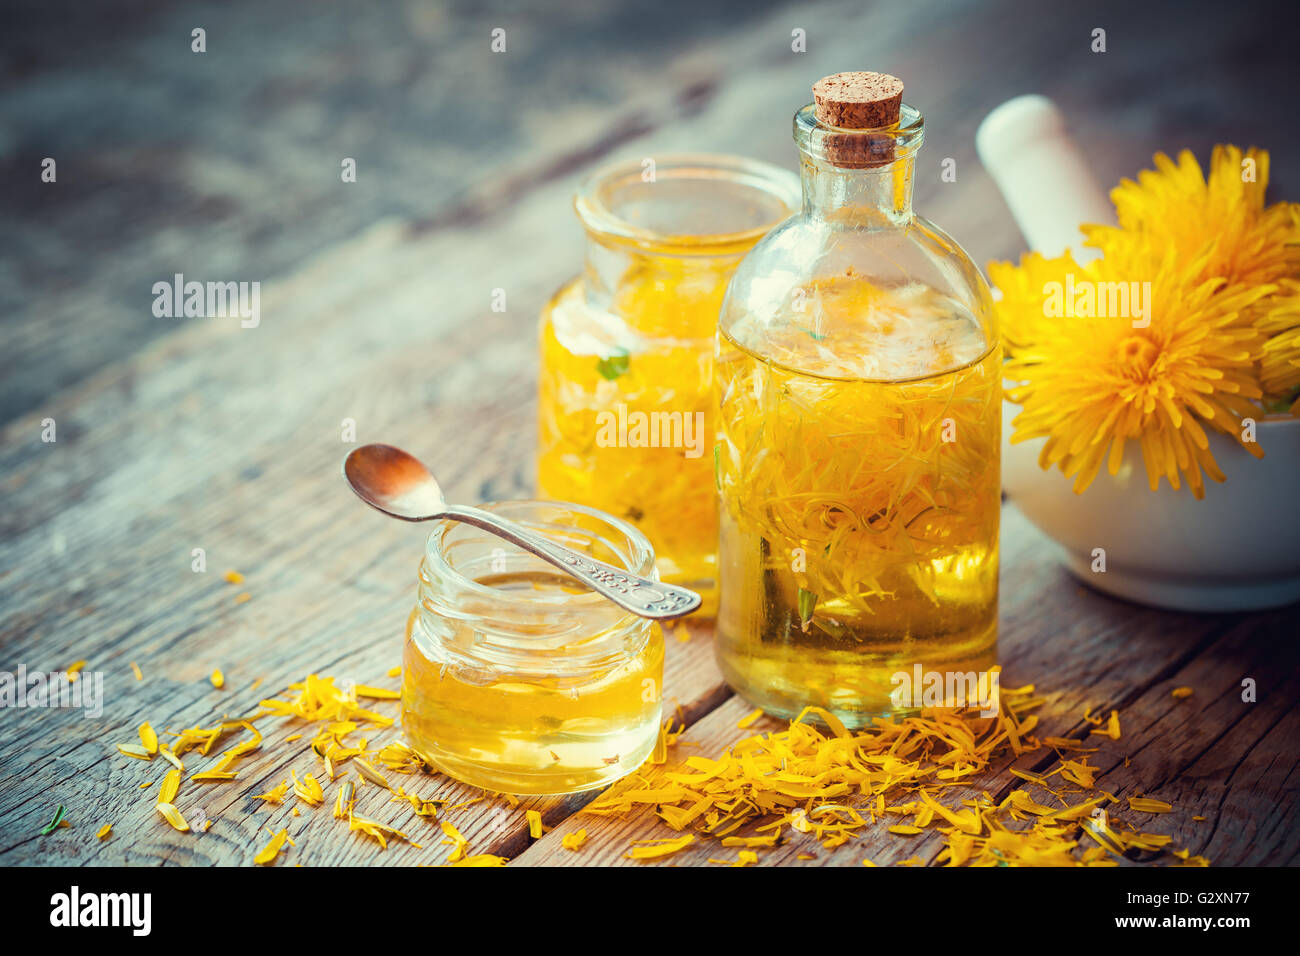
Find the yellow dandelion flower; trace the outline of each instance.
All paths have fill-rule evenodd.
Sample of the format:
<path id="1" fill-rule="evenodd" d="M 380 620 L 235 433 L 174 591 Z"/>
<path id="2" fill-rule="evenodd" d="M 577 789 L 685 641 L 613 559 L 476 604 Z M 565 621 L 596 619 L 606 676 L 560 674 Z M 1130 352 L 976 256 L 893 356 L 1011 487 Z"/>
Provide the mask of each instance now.
<path id="1" fill-rule="evenodd" d="M 1252 322 L 1267 337 L 1256 357 L 1264 392 L 1274 402 L 1293 399 L 1300 384 L 1300 248 L 1300 203 L 1282 202 L 1264 205 L 1269 178 L 1269 154 L 1263 150 L 1221 145 L 1214 148 L 1207 177 L 1190 151 L 1182 151 L 1175 162 L 1162 153 L 1153 158 L 1157 169 L 1139 172 L 1138 181 L 1125 180 L 1110 194 L 1116 208 L 1119 227 L 1086 226 L 1087 244 L 1107 251 L 1129 243 L 1174 250 L 1179 263 L 1200 263 L 1202 279 L 1220 278 L 1228 285 L 1276 286 L 1250 310 Z M 1291 411 L 1300 412 L 1300 402 Z"/>
<path id="2" fill-rule="evenodd" d="M 1174 161 L 1158 153 L 1155 166 L 1113 190 L 1119 226 L 1083 226 L 1087 245 L 1102 250 L 1102 258 L 1080 266 L 1068 254 L 1051 260 L 1032 253 L 1018 264 L 990 263 L 989 276 L 1003 295 L 997 306 L 1003 325 L 1007 357 L 1008 398 L 1025 408 L 1013 421 L 1013 442 L 1046 438 L 1039 465 L 1060 467 L 1082 493 L 1105 463 L 1112 475 L 1121 469 L 1127 442 L 1137 442 L 1153 491 L 1163 477 L 1176 489 L 1185 481 L 1197 498 L 1204 494 L 1204 474 L 1220 482 L 1224 478 L 1208 448 L 1205 425 L 1230 435 L 1256 458 L 1264 454 L 1256 442 L 1243 442 L 1240 420 L 1291 403 L 1300 384 L 1300 203 L 1263 204 L 1268 175 L 1268 153 L 1225 146 L 1215 148 L 1208 180 L 1189 151 Z M 1115 311 L 1108 291 L 1123 288 L 1141 296 L 1147 308 Z"/>
<path id="3" fill-rule="evenodd" d="M 1269 175 L 1269 156 L 1266 151 L 1221 144 L 1213 149 L 1208 178 L 1189 149 L 1181 151 L 1176 162 L 1161 152 L 1154 155 L 1155 170 L 1141 170 L 1136 181 L 1125 179 L 1109 194 L 1116 208 L 1118 227 L 1086 225 L 1087 245 L 1104 250 L 1134 245 L 1173 251 L 1179 264 L 1200 263 L 1203 270 L 1198 278 L 1219 278 L 1229 285 L 1266 285 L 1300 273 L 1300 249 L 1295 244 L 1299 203 L 1264 204 Z"/>
<path id="4" fill-rule="evenodd" d="M 1268 399 L 1267 411 L 1289 410 L 1292 415 L 1300 415 L 1300 281 L 1286 278 L 1279 283 L 1280 291 L 1269 299 L 1270 307 L 1255 320 L 1256 327 L 1265 337 L 1258 360 L 1261 385 Z"/>
<path id="5" fill-rule="evenodd" d="M 1139 444 L 1152 490 L 1163 476 L 1176 489 L 1184 478 L 1195 495 L 1203 495 L 1203 473 L 1220 482 L 1224 478 L 1209 450 L 1204 424 L 1231 435 L 1258 458 L 1262 453 L 1255 442 L 1242 442 L 1239 420 L 1258 412 L 1250 400 L 1261 397 L 1252 357 L 1263 342 L 1246 313 L 1249 306 L 1267 293 L 1255 287 L 1227 288 L 1214 279 L 1193 285 L 1176 267 L 1172 256 L 1132 249 L 1108 254 L 1081 267 L 1068 256 L 1032 264 L 1039 276 L 1056 275 L 1036 288 L 1002 283 L 1008 267 L 990 267 L 990 273 L 1005 293 L 999 307 L 1018 340 L 1007 340 L 1008 397 L 1024 407 L 1013 421 L 1013 442 L 1046 437 L 1039 461 L 1044 468 L 1058 466 L 1075 481 L 1075 492 L 1086 490 L 1104 462 L 1112 475 L 1119 472 L 1129 440 Z M 1149 317 L 1090 315 L 1065 298 L 1062 315 L 1052 306 L 1047 289 L 1103 289 L 1136 282 L 1150 284 Z"/>

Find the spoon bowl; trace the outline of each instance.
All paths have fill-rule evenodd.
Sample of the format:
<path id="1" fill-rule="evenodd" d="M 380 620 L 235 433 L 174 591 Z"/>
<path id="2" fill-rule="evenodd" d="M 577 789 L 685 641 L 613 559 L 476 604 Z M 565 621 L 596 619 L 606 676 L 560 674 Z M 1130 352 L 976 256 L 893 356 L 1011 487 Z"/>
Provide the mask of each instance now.
<path id="1" fill-rule="evenodd" d="M 424 464 L 404 450 L 385 444 L 368 444 L 352 451 L 343 462 L 344 477 L 358 497 L 374 508 L 392 517 L 407 521 L 418 522 L 440 517 L 446 509 L 446 500 L 434 476 Z"/>

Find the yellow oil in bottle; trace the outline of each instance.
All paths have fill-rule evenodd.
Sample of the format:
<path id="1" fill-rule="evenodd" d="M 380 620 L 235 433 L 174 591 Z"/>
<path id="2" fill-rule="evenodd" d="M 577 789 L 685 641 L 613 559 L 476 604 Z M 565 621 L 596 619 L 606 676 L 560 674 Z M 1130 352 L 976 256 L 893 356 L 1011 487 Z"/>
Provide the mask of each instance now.
<path id="1" fill-rule="evenodd" d="M 851 276 L 817 283 L 809 291 L 809 319 L 793 313 L 779 328 L 764 327 L 761 357 L 721 332 L 715 369 L 720 406 L 717 478 L 722 497 L 719 561 L 724 588 L 718 615 L 715 651 L 729 684 L 770 713 L 792 717 L 808 704 L 823 706 L 853 727 L 892 710 L 898 672 L 984 672 L 996 662 L 1001 357 L 973 317 L 921 285 L 887 290 Z"/>
<path id="2" fill-rule="evenodd" d="M 434 642 L 419 625 L 420 607 L 408 619 L 403 659 L 402 722 L 411 744 L 452 777 L 489 790 L 523 794 L 569 793 L 600 787 L 638 767 L 652 751 L 659 731 L 664 645 L 659 626 L 642 627 L 639 619 L 624 634 L 576 633 L 559 643 L 553 637 L 531 646 L 525 636 L 515 649 L 505 650 L 473 620 L 439 619 L 444 630 Z M 522 589 L 540 593 L 587 593 L 566 576 L 541 571 L 482 577 L 478 582 L 503 591 Z"/>

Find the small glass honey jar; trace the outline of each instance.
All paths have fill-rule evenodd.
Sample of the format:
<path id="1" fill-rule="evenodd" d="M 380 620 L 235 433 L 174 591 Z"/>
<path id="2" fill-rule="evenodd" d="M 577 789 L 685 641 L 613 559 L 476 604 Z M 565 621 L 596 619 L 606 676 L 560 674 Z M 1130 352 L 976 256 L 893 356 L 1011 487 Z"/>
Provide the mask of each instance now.
<path id="1" fill-rule="evenodd" d="M 664 653 L 663 633 L 655 622 L 633 615 L 526 551 L 468 524 L 440 520 L 431 533 L 419 571 L 419 601 L 408 619 L 403 657 L 402 724 L 412 746 L 449 776 L 488 790 L 520 794 L 564 794 L 602 787 L 641 766 L 656 744 L 660 722 Z M 649 578 L 655 576 L 655 553 L 645 536 L 628 522 L 580 505 L 538 501 L 512 501 L 481 506 L 568 547 Z"/>

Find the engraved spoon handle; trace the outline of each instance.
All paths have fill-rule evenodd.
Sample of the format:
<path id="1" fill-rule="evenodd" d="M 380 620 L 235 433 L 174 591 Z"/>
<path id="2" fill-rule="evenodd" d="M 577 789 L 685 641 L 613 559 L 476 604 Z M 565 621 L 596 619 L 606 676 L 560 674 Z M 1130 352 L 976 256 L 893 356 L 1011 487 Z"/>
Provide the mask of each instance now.
<path id="1" fill-rule="evenodd" d="M 636 615 L 657 620 L 672 619 L 689 613 L 700 607 L 701 595 L 687 589 L 648 579 L 574 551 L 526 528 L 476 508 L 458 506 L 447 508 L 441 516 L 473 525 L 501 537 L 538 556 L 581 581 L 592 589 Z"/>

